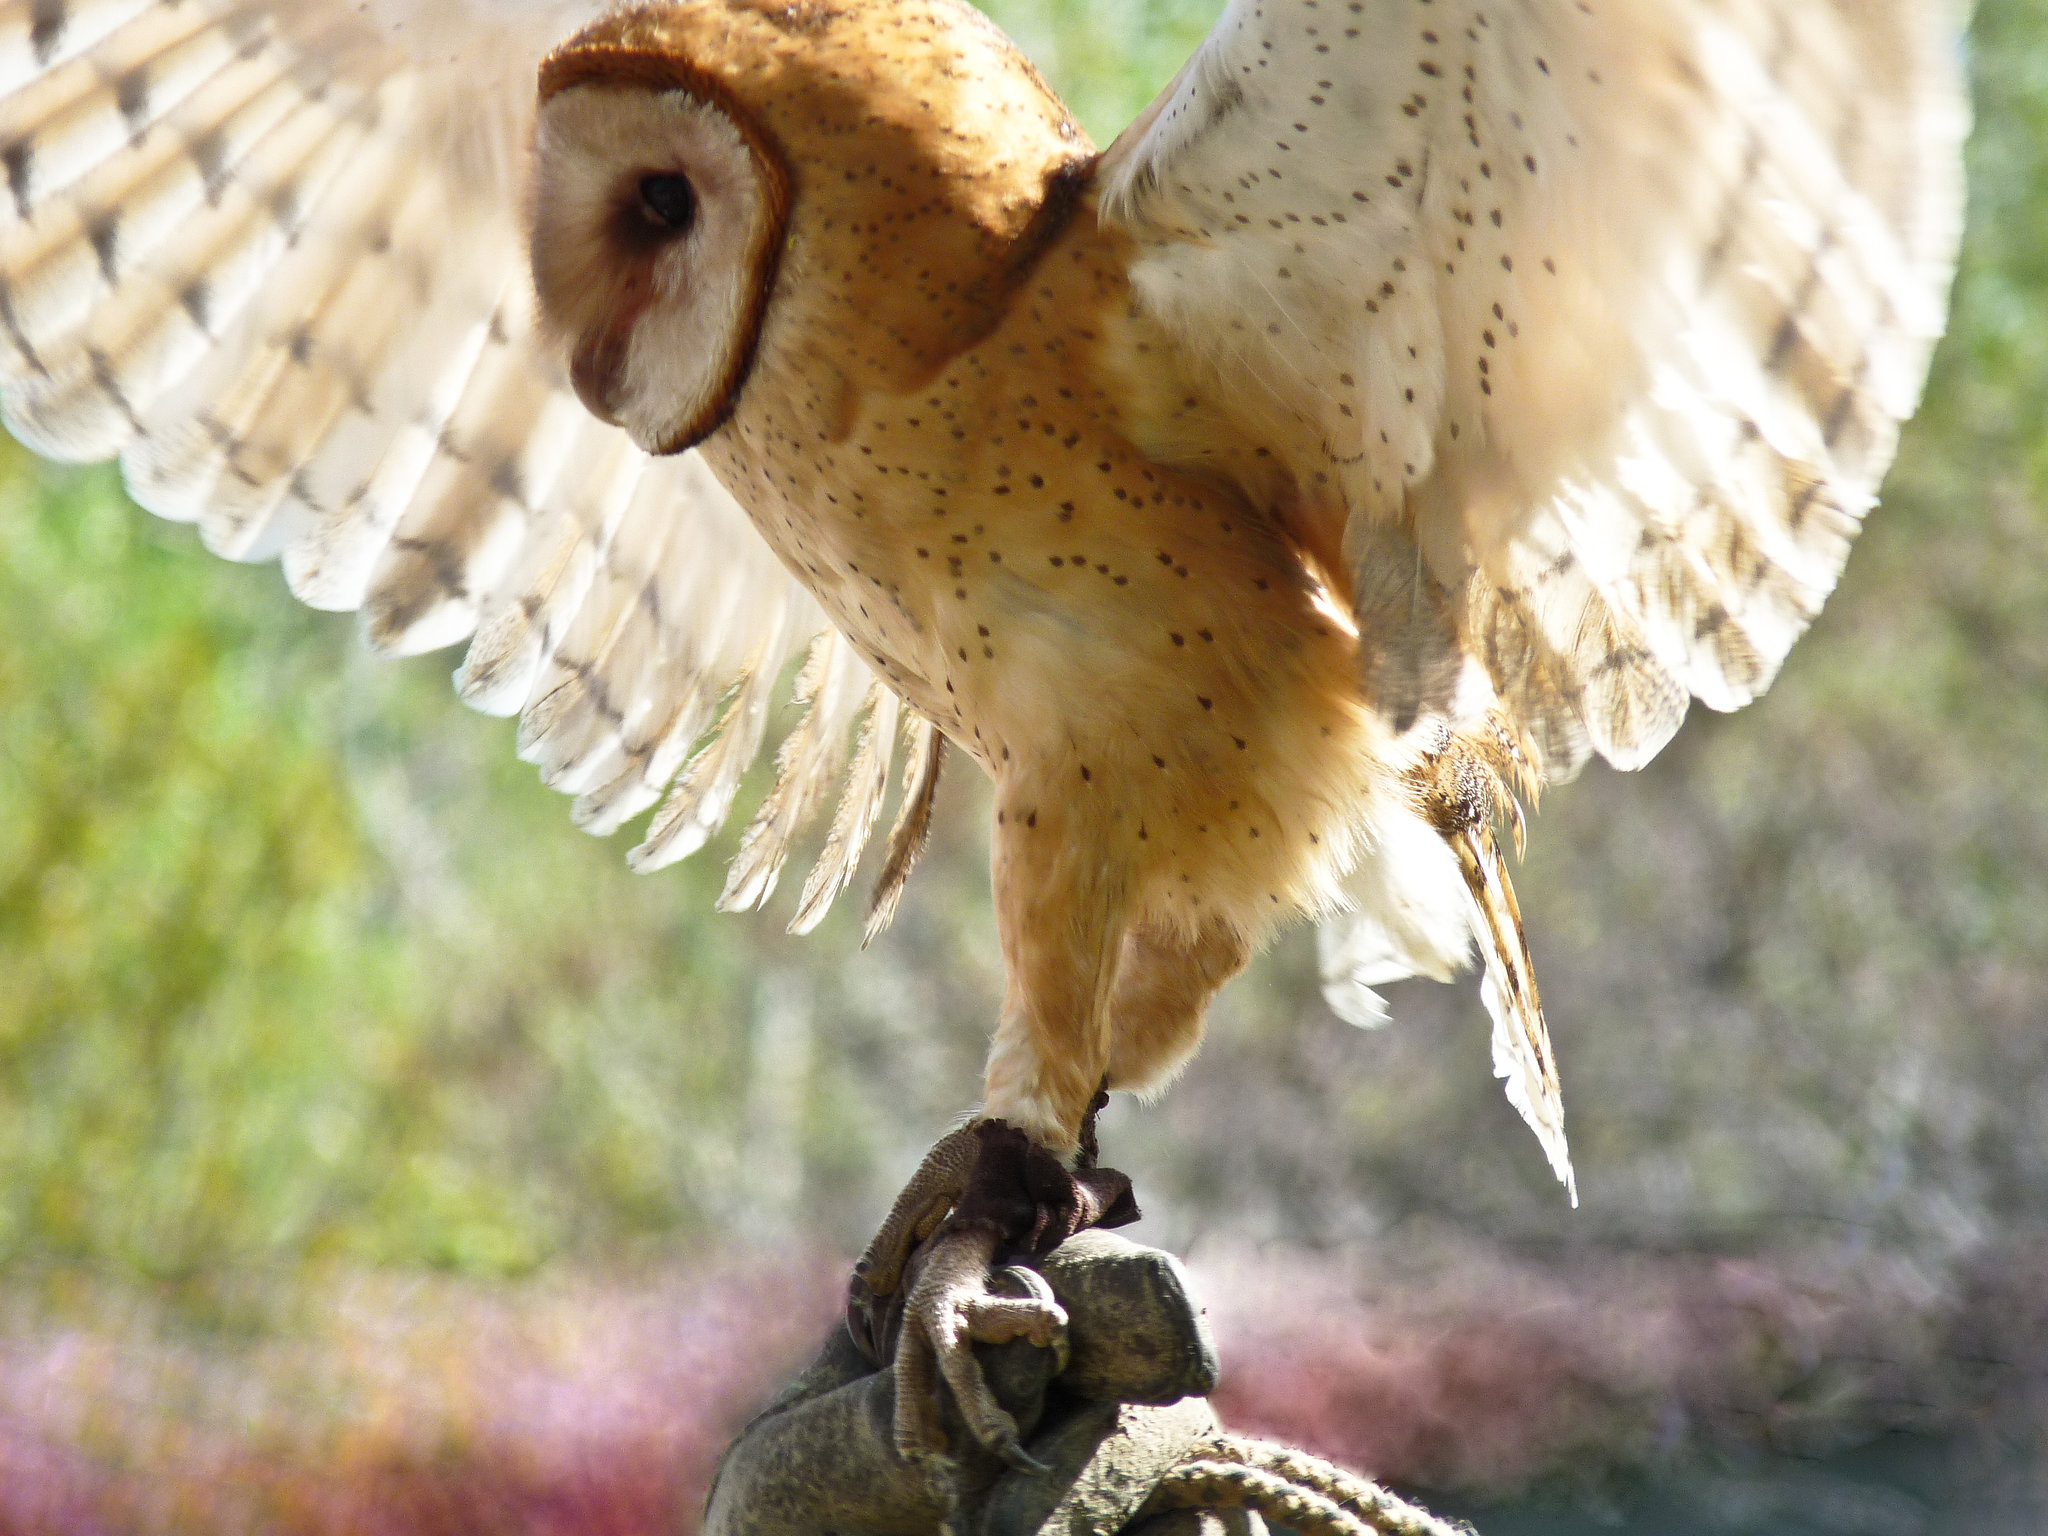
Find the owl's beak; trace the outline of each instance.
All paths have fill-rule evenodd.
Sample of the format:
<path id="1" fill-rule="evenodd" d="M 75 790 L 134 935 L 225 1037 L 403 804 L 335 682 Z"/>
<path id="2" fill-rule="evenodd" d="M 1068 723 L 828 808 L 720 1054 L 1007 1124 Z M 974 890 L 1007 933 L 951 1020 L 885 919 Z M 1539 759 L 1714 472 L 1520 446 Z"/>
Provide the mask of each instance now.
<path id="1" fill-rule="evenodd" d="M 626 360 L 627 334 L 618 328 L 609 328 L 579 340 L 573 350 L 570 362 L 571 381 L 581 402 L 598 419 L 614 427 L 622 425 L 611 405 Z"/>
<path id="2" fill-rule="evenodd" d="M 579 399 L 590 413 L 604 423 L 625 430 L 643 452 L 655 457 L 672 456 L 694 447 L 723 421 L 726 411 L 720 411 L 679 426 L 666 437 L 649 440 L 614 407 L 626 365 L 631 328 L 630 321 L 587 336 L 574 347 L 570 361 L 571 381 Z"/>

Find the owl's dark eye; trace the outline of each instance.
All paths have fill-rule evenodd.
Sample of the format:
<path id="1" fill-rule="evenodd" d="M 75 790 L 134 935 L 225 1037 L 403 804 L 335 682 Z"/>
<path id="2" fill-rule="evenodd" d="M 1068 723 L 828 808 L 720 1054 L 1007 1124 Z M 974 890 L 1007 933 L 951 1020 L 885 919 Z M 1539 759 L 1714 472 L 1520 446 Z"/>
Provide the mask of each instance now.
<path id="1" fill-rule="evenodd" d="M 687 176 L 672 173 L 645 176 L 639 184 L 641 211 L 649 222 L 671 233 L 682 234 L 691 229 L 697 210 L 697 197 Z"/>

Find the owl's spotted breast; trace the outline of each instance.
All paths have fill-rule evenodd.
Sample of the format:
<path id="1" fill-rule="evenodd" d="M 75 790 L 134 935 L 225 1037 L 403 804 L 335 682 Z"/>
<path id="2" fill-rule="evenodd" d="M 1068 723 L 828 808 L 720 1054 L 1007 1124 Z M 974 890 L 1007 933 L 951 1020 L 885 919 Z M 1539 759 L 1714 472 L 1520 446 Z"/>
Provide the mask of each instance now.
<path id="1" fill-rule="evenodd" d="M 1231 489 L 1152 460 L 1131 441 L 1126 380 L 1147 361 L 1147 327 L 1132 315 L 1124 272 L 1128 242 L 1098 224 L 1089 206 L 1023 274 L 1007 311 L 989 333 L 911 391 L 862 390 L 842 419 L 826 414 L 816 366 L 764 369 L 707 455 L 769 540 L 880 674 L 986 768 L 998 785 L 998 815 L 1033 827 L 1054 797 L 1068 820 L 1093 802 L 1084 837 L 1096 858 L 1117 864 L 1142 906 L 1190 927 L 1213 915 L 1249 935 L 1323 898 L 1363 801 L 1374 799 L 1375 723 L 1358 698 L 1356 632 L 1270 516 Z"/>

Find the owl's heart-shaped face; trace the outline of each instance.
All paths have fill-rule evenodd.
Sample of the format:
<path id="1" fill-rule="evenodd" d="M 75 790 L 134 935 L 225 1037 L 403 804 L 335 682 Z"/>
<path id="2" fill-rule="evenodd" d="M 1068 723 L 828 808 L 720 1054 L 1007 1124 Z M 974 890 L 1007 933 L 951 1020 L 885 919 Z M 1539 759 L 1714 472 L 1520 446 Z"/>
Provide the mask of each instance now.
<path id="1" fill-rule="evenodd" d="M 699 443 L 729 415 L 751 362 L 786 220 L 789 181 L 777 155 L 753 137 L 717 87 L 674 60 L 621 51 L 559 54 L 544 74 L 538 125 L 533 267 L 543 321 L 566 346 L 576 391 L 593 414 L 624 429 L 648 453 L 673 454 Z"/>

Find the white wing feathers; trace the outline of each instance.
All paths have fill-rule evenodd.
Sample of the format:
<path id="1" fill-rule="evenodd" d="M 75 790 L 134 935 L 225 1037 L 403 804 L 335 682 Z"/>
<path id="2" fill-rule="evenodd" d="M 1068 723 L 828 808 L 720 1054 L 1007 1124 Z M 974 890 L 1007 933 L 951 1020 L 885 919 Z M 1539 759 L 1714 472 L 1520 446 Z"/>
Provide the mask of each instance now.
<path id="1" fill-rule="evenodd" d="M 1732 710 L 1762 691 L 1833 585 L 1917 397 L 1941 319 L 1960 223 L 1960 16 L 1942 0 L 1234 0 L 1188 68 L 1104 157 L 1101 209 L 1137 240 L 1136 294 L 1209 378 L 1246 438 L 1284 456 L 1303 501 L 1336 520 L 1378 704 L 1404 730 L 1425 706 L 1447 710 L 1462 655 L 1477 658 L 1550 779 L 1572 774 L 1592 751 L 1635 768 L 1670 739 L 1693 697 Z M 1482 951 L 1497 1073 L 1569 1186 L 1557 1079 L 1505 868 L 1484 829 L 1452 840 L 1468 907 L 1441 864 L 1390 843 L 1347 881 L 1353 904 L 1323 934 L 1325 989 L 1342 1016 L 1372 1023 L 1377 982 L 1463 964 L 1468 933 Z"/>
<path id="2" fill-rule="evenodd" d="M 869 711 L 847 780 L 847 786 L 826 837 L 825 845 L 802 890 L 789 930 L 796 934 L 808 933 L 821 919 L 835 898 L 850 882 L 886 799 L 901 711 L 900 696 L 876 683 L 866 698 Z"/>
<path id="3" fill-rule="evenodd" d="M 1343 883 L 1344 909 L 1325 918 L 1318 929 L 1318 946 L 1323 995 L 1337 1016 L 1359 1027 L 1376 1028 L 1390 1020 L 1386 1006 L 1374 988 L 1415 975 L 1446 982 L 1471 962 L 1472 908 L 1457 858 L 1437 831 L 1418 816 L 1389 817 L 1374 842 L 1373 856 L 1361 860 Z"/>
<path id="4" fill-rule="evenodd" d="M 827 657 L 769 803 L 747 836 L 732 899 L 765 899 L 794 839 L 827 799 L 863 700 L 877 696 L 875 736 L 893 741 L 895 705 L 782 567 L 696 455 L 653 461 L 583 410 L 535 336 L 522 213 L 535 63 L 596 4 L 482 0 L 0 0 L 0 382 L 8 428 L 42 454 L 77 461 L 119 457 L 135 499 L 163 516 L 197 523 L 209 548 L 236 559 L 280 558 L 294 593 L 315 607 L 360 610 L 373 645 L 399 655 L 473 639 L 456 681 L 466 701 L 489 714 L 522 714 L 518 748 L 551 786 L 576 796 L 577 823 L 603 834 L 670 794 L 633 863 L 652 868 L 694 850 L 719 826 L 762 742 L 783 665 L 815 640 Z M 849 877 L 874 822 L 889 753 L 863 749 L 852 809 L 840 817 L 800 921 L 810 926 Z"/>
<path id="5" fill-rule="evenodd" d="M 1345 877 L 1343 909 L 1323 919 L 1317 936 L 1323 995 L 1336 1016 L 1358 1027 L 1377 1028 L 1389 1022 L 1390 1014 L 1375 987 L 1414 975 L 1445 982 L 1471 962 L 1475 942 L 1483 970 L 1480 995 L 1492 1022 L 1492 1061 L 1510 1102 L 1535 1133 L 1551 1167 L 1576 1206 L 1576 1187 L 1564 1127 L 1561 1088 L 1519 908 L 1499 846 L 1484 823 L 1445 834 L 1419 816 L 1393 816 L 1377 831 L 1372 852 Z"/>
<path id="6" fill-rule="evenodd" d="M 794 829 L 812 820 L 830 786 L 841 778 L 848 757 L 850 725 L 874 686 L 872 676 L 837 632 L 828 629 L 816 638 L 796 682 L 795 699 L 806 711 L 779 748 L 777 781 L 743 834 L 718 905 L 727 910 L 748 910 L 763 904 L 772 892 L 789 851 Z"/>
<path id="7" fill-rule="evenodd" d="M 1479 657 L 1556 777 L 1573 772 L 1591 748 L 1623 767 L 1639 766 L 1671 736 L 1692 696 L 1731 709 L 1760 693 L 1831 587 L 1918 393 L 1941 316 L 1960 221 L 1958 31 L 1953 8 L 1937 0 L 1369 0 L 1236 0 L 1180 79 L 1107 155 L 1103 209 L 1140 240 L 1139 297 L 1215 375 L 1252 432 L 1286 452 L 1305 492 L 1330 484 L 1361 560 L 1384 548 L 1371 527 L 1405 527 L 1444 590 L 1462 648 Z"/>

